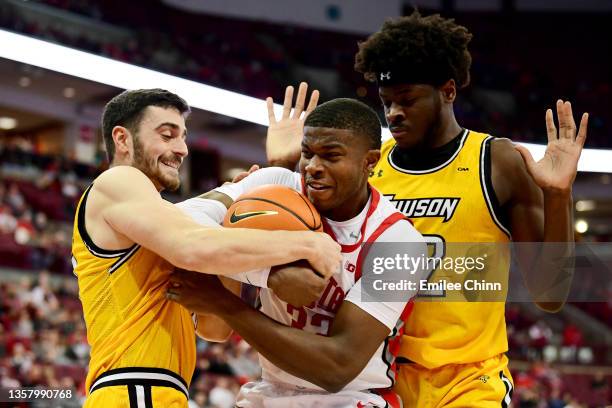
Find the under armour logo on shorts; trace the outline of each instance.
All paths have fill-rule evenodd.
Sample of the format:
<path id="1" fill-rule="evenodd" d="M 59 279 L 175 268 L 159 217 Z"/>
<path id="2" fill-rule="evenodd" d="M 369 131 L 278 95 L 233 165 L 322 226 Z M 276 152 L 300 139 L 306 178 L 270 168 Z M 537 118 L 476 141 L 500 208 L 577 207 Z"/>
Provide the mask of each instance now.
<path id="1" fill-rule="evenodd" d="M 392 72 L 388 71 L 385 73 L 380 72 L 380 79 L 381 81 L 386 80 L 390 80 L 391 78 L 391 73 Z"/>

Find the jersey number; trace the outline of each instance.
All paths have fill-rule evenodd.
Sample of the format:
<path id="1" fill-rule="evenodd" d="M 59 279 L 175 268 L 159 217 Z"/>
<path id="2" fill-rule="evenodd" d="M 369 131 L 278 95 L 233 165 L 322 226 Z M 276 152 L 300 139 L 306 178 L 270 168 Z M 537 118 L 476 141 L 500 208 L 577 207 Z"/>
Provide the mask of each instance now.
<path id="1" fill-rule="evenodd" d="M 444 238 L 439 235 L 430 235 L 422 234 L 427 244 L 428 250 L 428 259 L 435 259 L 438 263 L 445 257 L 446 245 Z M 422 297 L 445 297 L 445 290 L 419 290 L 417 296 Z M 429 283 L 436 269 L 432 266 L 425 273 L 428 284 Z M 437 258 L 441 260 L 437 261 Z"/>
<path id="2" fill-rule="evenodd" d="M 328 336 L 333 317 L 317 313 L 315 313 L 310 316 L 310 326 L 315 328 L 315 333 L 321 335 Z M 309 317 L 307 311 L 302 307 L 296 307 L 290 304 L 287 304 L 287 311 L 292 317 L 291 327 L 303 330 L 308 323 L 308 319 Z"/>

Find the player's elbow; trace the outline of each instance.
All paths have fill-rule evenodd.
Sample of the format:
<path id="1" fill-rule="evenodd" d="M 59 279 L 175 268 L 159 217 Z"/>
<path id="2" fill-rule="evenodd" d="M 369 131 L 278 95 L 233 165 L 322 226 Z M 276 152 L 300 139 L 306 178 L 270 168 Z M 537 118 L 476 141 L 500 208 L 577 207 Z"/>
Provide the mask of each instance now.
<path id="1" fill-rule="evenodd" d="M 231 329 L 227 331 L 205 332 L 204 333 L 200 331 L 196 332 L 196 333 L 200 338 L 209 342 L 216 342 L 220 343 L 225 342 L 230 339 L 233 332 Z"/>
<path id="2" fill-rule="evenodd" d="M 560 311 L 563 307 L 565 303 L 566 302 L 545 302 L 537 301 L 539 302 L 535 302 L 537 307 L 543 311 L 549 313 L 556 313 Z"/>
<path id="3" fill-rule="evenodd" d="M 349 373 L 343 368 L 340 367 L 336 370 L 328 370 L 323 378 L 318 385 L 326 391 L 331 393 L 335 393 L 339 392 L 343 389 L 355 378 L 357 374 Z"/>
<path id="4" fill-rule="evenodd" d="M 319 384 L 317 384 L 330 393 L 337 393 L 346 387 L 361 371 L 365 367 L 365 363 L 361 364 L 352 352 L 348 350 L 337 353 L 334 357 L 333 369 L 322 370 L 322 377 Z"/>

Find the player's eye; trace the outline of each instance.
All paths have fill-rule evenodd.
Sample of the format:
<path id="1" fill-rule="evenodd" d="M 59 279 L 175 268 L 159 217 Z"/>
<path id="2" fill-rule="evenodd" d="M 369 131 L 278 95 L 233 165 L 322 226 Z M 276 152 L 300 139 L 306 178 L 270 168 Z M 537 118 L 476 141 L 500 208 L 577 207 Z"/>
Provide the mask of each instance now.
<path id="1" fill-rule="evenodd" d="M 309 159 L 313 157 L 313 156 L 312 152 L 306 150 L 302 150 L 302 156 L 305 158 Z"/>

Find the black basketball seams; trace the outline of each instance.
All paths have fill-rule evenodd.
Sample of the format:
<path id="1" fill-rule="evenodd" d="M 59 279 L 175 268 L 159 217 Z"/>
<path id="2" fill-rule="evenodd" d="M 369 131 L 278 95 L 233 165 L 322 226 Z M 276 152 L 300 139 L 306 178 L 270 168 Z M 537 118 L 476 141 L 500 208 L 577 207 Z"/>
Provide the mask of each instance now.
<path id="1" fill-rule="evenodd" d="M 234 203 L 251 200 L 265 202 L 279 207 L 293 215 L 296 219 L 300 221 L 305 227 L 312 231 L 317 230 L 320 226 L 311 227 L 305 220 L 292 210 L 281 204 L 276 202 L 269 199 L 254 197 L 249 197 L 237 200 Z M 308 209 L 311 211 L 313 210 Z"/>

